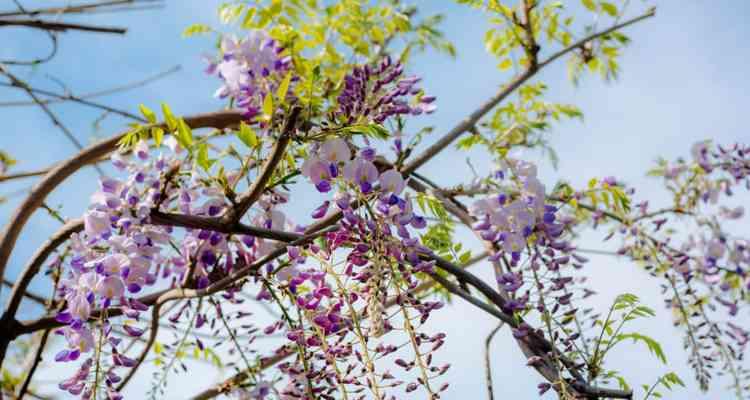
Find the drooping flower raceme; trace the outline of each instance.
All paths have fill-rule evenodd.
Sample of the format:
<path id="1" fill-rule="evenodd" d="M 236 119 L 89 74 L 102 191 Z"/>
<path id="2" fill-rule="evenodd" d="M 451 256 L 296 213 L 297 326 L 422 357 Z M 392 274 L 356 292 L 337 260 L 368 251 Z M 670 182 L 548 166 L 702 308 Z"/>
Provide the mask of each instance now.
<path id="1" fill-rule="evenodd" d="M 446 372 L 450 366 L 433 364 L 432 357 L 446 340 L 443 333 L 427 334 L 424 325 L 432 313 L 442 307 L 442 302 L 420 298 L 412 293 L 436 267 L 428 258 L 432 251 L 420 242 L 420 233 L 428 222 L 412 207 L 412 194 L 404 192 L 408 183 L 395 167 L 387 165 L 365 138 L 360 149 L 346 127 L 379 124 L 391 117 L 414 115 L 434 110 L 433 100 L 416 87 L 419 79 L 402 77 L 403 68 L 387 59 L 373 67 L 356 67 L 347 78 L 338 100 L 327 105 L 335 113 L 335 130 L 307 143 L 291 143 L 286 156 L 305 160 L 286 160 L 292 176 L 300 171 L 322 193 L 332 193 L 312 213 L 313 220 L 322 218 L 333 209 L 343 215 L 338 226 L 313 242 L 284 246 L 272 240 L 241 234 L 227 234 L 204 229 L 177 229 L 162 221 L 170 213 L 209 219 L 229 215 L 234 199 L 227 197 L 248 170 L 222 170 L 221 180 L 203 175 L 192 163 L 196 150 L 183 151 L 171 135 L 164 141 L 172 151 L 155 155 L 144 140 L 135 144 L 131 158 L 116 153 L 111 160 L 125 178 L 103 178 L 84 216 L 85 230 L 72 238 L 72 257 L 58 290 L 68 303 L 56 317 L 65 326 L 57 332 L 66 338 L 66 347 L 55 358 L 62 363 L 85 358 L 76 374 L 59 385 L 62 390 L 87 398 L 104 387 L 109 398 L 120 398 L 115 389 L 122 369 L 137 366 L 138 361 L 126 353 L 122 338 L 138 338 L 149 332 L 140 315 L 150 307 L 140 301 L 158 288 L 184 287 L 195 291 L 208 288 L 239 270 L 272 256 L 236 282 L 205 298 L 214 306 L 211 314 L 192 302 L 183 302 L 168 318 L 171 324 L 187 324 L 187 332 L 206 326 L 229 326 L 219 298 L 237 306 L 242 301 L 234 295 L 250 286 L 257 291 L 257 300 L 282 309 L 284 315 L 263 329 L 248 328 L 250 343 L 236 344 L 241 353 L 260 335 L 282 334 L 287 340 L 279 352 L 290 351 L 300 357 L 277 365 L 281 377 L 268 380 L 262 372 L 252 373 L 249 390 L 236 390 L 239 397 L 296 399 L 308 397 L 331 398 L 342 391 L 370 391 L 380 399 L 392 388 L 404 386 L 409 393 L 421 386 L 434 398 L 448 386 L 432 387 L 430 382 Z M 289 72 L 289 60 L 264 31 L 253 31 L 247 38 L 222 40 L 222 59 L 214 68 L 224 83 L 216 95 L 232 98 L 252 122 L 267 95 L 275 95 L 278 84 Z M 269 183 L 241 223 L 268 230 L 302 234 L 306 227 L 296 225 L 281 211 L 290 194 Z M 411 382 L 395 382 L 389 370 L 382 371 L 373 361 L 401 351 L 383 338 L 393 331 L 409 336 L 410 356 L 398 357 L 393 364 L 405 372 L 419 368 L 423 377 Z M 274 133 L 273 124 L 260 124 L 266 133 L 251 160 L 258 166 Z M 396 314 L 387 311 L 389 304 L 398 306 Z M 196 349 L 205 349 L 201 340 L 195 339 Z M 124 313 L 125 322 L 113 317 Z M 241 307 L 237 313 L 251 315 Z"/>
<path id="2" fill-rule="evenodd" d="M 519 161 L 513 163 L 510 169 L 517 180 L 518 191 L 511 193 L 502 192 L 494 196 L 482 199 L 475 202 L 470 210 L 479 220 L 475 227 L 481 234 L 484 239 L 501 244 L 504 251 L 511 254 L 517 261 L 520 252 L 524 250 L 531 235 L 535 234 L 553 238 L 558 237 L 562 231 L 562 225 L 556 222 L 556 207 L 546 204 L 546 195 L 544 185 L 537 179 L 535 166 L 529 163 Z"/>
<path id="3" fill-rule="evenodd" d="M 344 88 L 338 98 L 338 106 L 337 115 L 341 122 L 349 124 L 374 122 L 380 124 L 390 117 L 400 115 L 416 115 L 433 112 L 436 108 L 434 104 L 435 97 L 423 95 L 417 84 L 421 79 L 415 76 L 403 77 L 403 66 L 399 63 L 394 63 L 389 56 L 374 66 L 367 65 L 355 67 L 352 72 L 345 77 Z"/>
<path id="4" fill-rule="evenodd" d="M 266 95 L 273 92 L 286 74 L 290 66 L 291 57 L 283 55 L 283 49 L 263 30 L 253 30 L 243 39 L 237 39 L 233 37 L 222 38 L 221 47 L 223 54 L 222 60 L 208 70 L 217 73 L 224 83 L 217 91 L 215 95 L 221 98 L 230 97 L 236 100 L 236 105 L 246 111 L 246 118 L 250 121 L 260 113 L 261 107 Z"/>

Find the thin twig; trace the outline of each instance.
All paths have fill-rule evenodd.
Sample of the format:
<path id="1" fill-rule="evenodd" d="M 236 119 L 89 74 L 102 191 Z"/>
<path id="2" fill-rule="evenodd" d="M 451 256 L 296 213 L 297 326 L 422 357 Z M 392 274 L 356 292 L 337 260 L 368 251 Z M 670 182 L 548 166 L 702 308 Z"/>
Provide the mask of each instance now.
<path id="1" fill-rule="evenodd" d="M 0 65 L 0 72 L 11 80 L 12 85 L 22 88 L 44 112 L 48 116 L 55 126 L 57 126 L 63 133 L 79 150 L 83 150 L 83 146 L 73 134 L 57 117 L 49 108 L 46 104 L 40 103 L 40 99 L 36 95 L 25 82 L 20 80 L 13 74 L 8 71 L 4 66 Z M 94 167 L 101 175 L 105 174 L 98 166 L 94 165 Z"/>
<path id="2" fill-rule="evenodd" d="M 14 318 L 21 301 L 32 279 L 39 271 L 42 265 L 53 251 L 63 243 L 73 234 L 83 230 L 83 223 L 82 219 L 74 219 L 65 224 L 42 245 L 31 258 L 29 262 L 20 275 L 12 289 L 8 304 L 0 320 L 5 320 L 9 318 Z"/>
<path id="3" fill-rule="evenodd" d="M 54 7 L 30 10 L 6 12 L 0 12 L 0 17 L 10 17 L 23 16 L 34 17 L 42 15 L 56 15 L 111 11 L 106 9 L 111 7 L 116 9 L 121 9 L 125 10 L 136 7 L 128 7 L 128 5 L 134 5 L 140 3 L 158 3 L 160 0 L 146 0 L 142 1 L 134 0 L 114 0 L 110 1 L 104 1 L 95 3 L 91 3 L 63 6 L 65 7 Z M 124 6 L 128 8 L 121 8 Z M 106 10 L 101 10 L 103 8 Z"/>
<path id="4" fill-rule="evenodd" d="M 22 172 L 0 175 L 0 182 L 3 182 L 17 179 L 21 179 L 39 176 L 44 175 L 49 172 L 49 168 L 39 170 Z"/>
<path id="5" fill-rule="evenodd" d="M 43 297 L 37 294 L 31 292 L 27 291 L 23 293 L 23 296 L 33 301 L 38 304 L 42 305 L 46 305 L 46 299 Z M 13 282 L 7 279 L 3 279 L 2 282 L 3 285 L 8 287 L 11 288 L 15 285 Z"/>
<path id="6" fill-rule="evenodd" d="M 470 130 L 481 118 L 540 70 L 564 55 L 578 48 L 591 41 L 655 15 L 655 9 L 651 8 L 645 14 L 613 26 L 603 31 L 592 34 L 578 41 L 550 56 L 536 66 L 526 70 L 515 78 L 498 93 L 483 104 L 436 142 L 430 146 L 420 155 L 414 158 L 401 170 L 407 175 L 419 168 L 443 150 L 465 132 Z"/>
<path id="7" fill-rule="evenodd" d="M 87 93 L 76 96 L 69 95 L 65 95 L 61 98 L 40 100 L 41 103 L 47 104 L 68 101 L 75 101 L 84 104 L 81 100 L 105 96 L 142 87 L 161 79 L 178 71 L 182 68 L 179 64 L 175 66 L 151 76 L 138 81 L 132 82 L 107 89 Z M 34 106 L 38 103 L 27 101 L 9 101 L 7 102 L 0 102 L 0 107 L 23 106 Z M 31 88 L 34 90 L 40 90 Z"/>
<path id="8" fill-rule="evenodd" d="M 24 90 L 28 89 L 34 93 L 52 97 L 64 101 L 71 101 L 108 112 L 116 114 L 145 123 L 148 122 L 143 118 L 135 114 L 99 103 L 86 100 L 70 94 L 60 94 L 42 89 L 27 86 Z M 0 82 L 0 86 L 11 87 L 19 87 L 11 83 Z M 39 103 L 43 102 L 48 103 L 50 102 L 40 99 L 39 98 Z M 23 105 L 27 105 L 29 103 L 23 103 Z M 37 103 L 31 103 L 34 104 L 39 104 Z"/>
<path id="9" fill-rule="evenodd" d="M 494 400 L 493 383 L 492 373 L 491 368 L 490 349 L 491 343 L 497 332 L 503 327 L 504 323 L 500 322 L 490 333 L 485 340 L 484 356 L 485 370 L 485 376 L 487 388 L 488 398 L 490 400 Z"/>
<path id="10" fill-rule="evenodd" d="M 19 26 L 55 32 L 65 32 L 69 30 L 98 33 L 117 34 L 123 35 L 127 32 L 127 28 L 101 26 L 70 23 L 47 21 L 36 19 L 20 20 L 22 19 L 12 19 L 10 20 L 0 20 L 0 27 L 7 26 Z"/>

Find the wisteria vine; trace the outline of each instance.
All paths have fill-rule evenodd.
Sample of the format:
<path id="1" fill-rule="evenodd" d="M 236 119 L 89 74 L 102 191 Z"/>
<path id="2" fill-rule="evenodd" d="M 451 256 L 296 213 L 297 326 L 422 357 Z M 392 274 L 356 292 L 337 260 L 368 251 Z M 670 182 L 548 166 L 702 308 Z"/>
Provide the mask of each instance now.
<path id="1" fill-rule="evenodd" d="M 514 147 L 547 148 L 541 134 L 551 120 L 581 115 L 574 107 L 540 102 L 543 86 L 527 82 L 537 71 L 569 53 L 574 72 L 598 56 L 606 78 L 616 73 L 616 51 L 629 40 L 617 30 L 654 15 L 652 10 L 624 22 L 602 1 L 594 5 L 615 18 L 612 27 L 574 42 L 548 27 L 547 35 L 565 45 L 542 59 L 539 24 L 557 21 L 554 7 L 523 0 L 504 20 L 511 31 L 487 34 L 490 42 L 504 34 L 509 49 L 488 42 L 488 50 L 502 58 L 512 48 L 520 50 L 522 73 L 454 129 L 414 156 L 429 128 L 412 134 L 406 124 L 436 111 L 437 99 L 420 88 L 421 78 L 409 73 L 408 52 L 419 46 L 450 49 L 430 25 L 389 26 L 389 7 L 366 18 L 383 17 L 392 32 L 371 51 L 351 45 L 354 56 L 347 62 L 325 34 L 293 31 L 275 9 L 247 12 L 244 36 L 222 35 L 205 71 L 221 83 L 214 95 L 228 110 L 191 119 L 177 117 L 163 104 L 163 123 L 145 106 L 140 107 L 145 121 L 119 137 L 85 151 L 69 164 L 78 167 L 108 154 L 113 173 L 102 177 L 81 220 L 70 221 L 51 243 L 68 247 L 55 261 L 57 278 L 49 316 L 33 321 L 15 320 L 21 294 L 53 249 L 43 249 L 16 286 L 0 322 L 10 338 L 0 341 L 3 357 L 15 337 L 40 330 L 60 336 L 65 346 L 54 355 L 55 362 L 69 364 L 73 373 L 60 380 L 58 389 L 83 399 L 123 399 L 124 389 L 152 353 L 159 372 L 155 372 L 149 398 L 164 396 L 170 373 L 187 369 L 186 356 L 234 367 L 234 376 L 194 398 L 227 394 L 243 399 L 350 399 L 441 398 L 451 387 L 445 376 L 452 366 L 439 352 L 452 339 L 429 323 L 432 314 L 443 312 L 446 299 L 460 298 L 508 326 L 527 362 L 544 379 L 537 387 L 540 396 L 551 391 L 562 399 L 633 398 L 633 390 L 606 360 L 611 348 L 627 340 L 642 341 L 661 362 L 667 361 L 658 343 L 646 335 L 625 330 L 627 321 L 656 315 L 633 295 L 623 293 L 606 313 L 583 306 L 594 293 L 580 272 L 590 260 L 575 242 L 584 229 L 607 229 L 604 240 L 622 239 L 612 256 L 632 259 L 663 283 L 665 302 L 685 336 L 685 345 L 699 385 L 706 390 L 715 372 L 729 374 L 738 399 L 748 396 L 750 373 L 742 364 L 750 333 L 733 319 L 742 312 L 750 285 L 750 240 L 736 236 L 726 226 L 745 217 L 744 207 L 727 202 L 740 188 L 750 189 L 750 148 L 740 144 L 726 147 L 707 141 L 693 145 L 690 160 L 663 161 L 650 173 L 661 178 L 674 203 L 652 212 L 648 201 L 634 203 L 639 193 L 613 177 L 593 178 L 587 188 L 577 189 L 564 182 L 546 187 L 533 164 L 510 152 Z M 493 158 L 495 169 L 466 184 L 445 189 L 416 170 L 463 134 L 459 147 L 483 146 Z M 459 228 L 472 233 L 485 251 L 477 257 L 454 241 Z M 387 49 L 389 41 L 412 28 L 414 38 L 399 57 Z M 64 166 L 40 186 L 42 198 L 76 168 Z M 499 109 L 487 125 L 478 122 L 518 88 L 519 106 Z M 480 260 L 495 273 L 491 284 L 466 269 Z M 658 387 L 683 383 L 674 373 L 666 373 L 647 391 L 646 398 Z M 0 256 L 8 255 L 18 235 L 12 231 L 0 242 Z M 308 46 L 304 34 L 323 39 L 315 54 Z M 200 126 L 216 129 L 203 137 L 192 133 Z M 233 359 L 225 364 L 216 354 L 224 349 Z M 303 201 L 304 217 L 289 208 Z M 397 17 L 409 20 L 415 10 L 405 9 Z M 254 318 L 262 308 L 271 321 Z M 346 46 L 357 40 L 340 32 Z M 167 343 L 165 330 L 175 336 Z"/>

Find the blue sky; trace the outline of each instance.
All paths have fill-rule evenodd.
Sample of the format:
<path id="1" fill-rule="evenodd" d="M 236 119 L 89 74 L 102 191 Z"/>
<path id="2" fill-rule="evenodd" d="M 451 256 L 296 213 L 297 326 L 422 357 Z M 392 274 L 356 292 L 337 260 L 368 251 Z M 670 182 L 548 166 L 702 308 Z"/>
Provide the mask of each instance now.
<path id="1" fill-rule="evenodd" d="M 549 136 L 562 161 L 557 172 L 547 165 L 540 170 L 545 181 L 550 186 L 561 176 L 580 186 L 592 177 L 614 175 L 636 187 L 640 196 L 666 201 L 657 181 L 645 178 L 645 172 L 657 157 L 674 158 L 687 154 L 692 143 L 707 137 L 726 144 L 749 139 L 746 121 L 750 82 L 746 74 L 750 50 L 743 41 L 749 34 L 745 18 L 750 10 L 750 2 L 727 1 L 704 2 L 665 1 L 656 3 L 658 16 L 626 30 L 633 40 L 621 61 L 623 71 L 618 82 L 607 83 L 590 76 L 575 87 L 567 81 L 563 62 L 552 66 L 537 77 L 550 85 L 549 100 L 575 104 L 583 110 L 586 119 L 554 126 Z M 15 70 L 39 87 L 62 91 L 50 77 L 63 82 L 76 95 L 135 81 L 181 64 L 181 71 L 146 87 L 98 99 L 105 103 L 136 112 L 138 103 L 155 106 L 166 101 L 178 115 L 219 109 L 223 104 L 211 97 L 218 82 L 202 73 L 201 52 L 212 52 L 212 39 L 181 39 L 183 27 L 196 22 L 218 25 L 215 12 L 218 1 L 196 0 L 192 1 L 168 1 L 164 10 L 98 16 L 86 22 L 127 26 L 131 31 L 124 37 L 68 33 L 61 36 L 59 56 L 52 62 L 34 70 Z M 443 29 L 459 50 L 457 60 L 430 53 L 417 57 L 411 71 L 424 77 L 424 89 L 438 97 L 439 111 L 425 123 L 435 126 L 437 135 L 446 131 L 491 95 L 511 77 L 496 70 L 496 61 L 486 53 L 481 39 L 488 26 L 481 13 L 445 0 L 414 0 L 428 12 L 439 11 L 447 16 Z M 688 388 L 664 397 L 702 399 L 729 398 L 722 382 L 716 381 L 707 395 L 698 392 L 681 345 L 681 332 L 673 328 L 658 289 L 658 283 L 627 262 L 594 256 L 586 271 L 600 294 L 591 304 L 604 309 L 618 293 L 634 292 L 659 313 L 659 318 L 636 326 L 663 343 L 670 365 L 641 361 L 650 356 L 643 348 L 634 346 L 613 354 L 610 366 L 623 372 L 634 385 L 649 384 L 662 373 L 675 370 L 688 384 Z M 449 377 L 452 389 L 443 397 L 449 399 L 484 397 L 481 344 L 495 322 L 458 301 L 436 317 L 434 324 L 447 332 L 449 339 L 441 358 L 454 364 Z M 0 136 L 0 147 L 19 159 L 18 171 L 43 167 L 71 155 L 75 149 L 37 108 L 0 108 L 0 119 L 7 122 Z M 535 388 L 540 379 L 528 368 L 506 331 L 501 331 L 493 346 L 496 395 L 502 398 L 536 398 Z M 81 142 L 87 143 L 122 130 L 125 120 L 110 115 L 96 131 L 92 125 L 100 112 L 69 105 L 58 105 L 53 108 Z M 75 175 L 68 184 L 51 195 L 49 205 L 63 205 L 64 216 L 80 215 L 95 184 L 96 173 L 90 169 Z M 56 229 L 58 224 L 40 212 L 29 222 L 11 258 L 8 274 L 11 279 L 44 238 Z M 43 53 L 49 45 L 37 34 L 5 27 L 0 42 L 0 60 Z M 469 175 L 463 157 L 452 150 L 432 160 L 421 172 L 455 183 Z M 201 379 L 174 377 L 170 386 L 176 400 L 218 378 L 198 367 Z M 133 394 L 147 390 L 150 373 L 144 370 L 130 388 Z M 6 221 L 22 197 L 14 197 L 0 207 L 0 221 Z M 33 180 L 0 185 L 0 195 L 27 188 Z M 601 231 L 585 236 L 581 247 L 601 247 Z M 23 93 L 2 89 L 0 101 L 24 100 Z M 638 1 L 631 3 L 632 12 L 645 9 L 649 3 Z M 480 275 L 489 276 L 487 264 L 475 267 Z M 42 293 L 45 287 L 41 279 L 32 287 Z M 43 379 L 53 379 L 58 370 L 53 368 Z M 23 314 L 33 317 L 39 311 L 29 308 Z M 29 8 L 46 2 L 24 2 Z M 486 166 L 486 159 L 473 162 Z"/>

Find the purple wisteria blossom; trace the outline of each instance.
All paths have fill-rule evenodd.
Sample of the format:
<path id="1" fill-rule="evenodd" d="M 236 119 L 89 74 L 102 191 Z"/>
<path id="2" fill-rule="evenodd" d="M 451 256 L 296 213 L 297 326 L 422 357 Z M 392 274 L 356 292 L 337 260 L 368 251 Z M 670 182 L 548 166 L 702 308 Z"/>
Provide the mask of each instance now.
<path id="1" fill-rule="evenodd" d="M 246 118 L 250 121 L 260 113 L 261 106 L 266 95 L 274 91 L 289 69 L 291 62 L 291 57 L 283 55 L 283 50 L 264 30 L 253 30 L 244 38 L 224 37 L 221 42 L 223 57 L 211 70 L 216 72 L 223 81 L 223 85 L 218 89 L 215 95 L 221 98 L 230 97 L 236 100 L 236 105 L 246 111 Z"/>
<path id="2" fill-rule="evenodd" d="M 403 66 L 399 63 L 394 63 L 389 56 L 375 65 L 356 66 L 344 79 L 344 88 L 338 98 L 337 116 L 340 121 L 349 124 L 362 124 L 372 122 L 380 124 L 390 117 L 401 115 L 418 115 L 424 113 L 432 113 L 437 108 L 434 104 L 435 97 L 423 95 L 422 90 L 417 87 L 420 78 L 413 76 L 403 77 Z"/>

